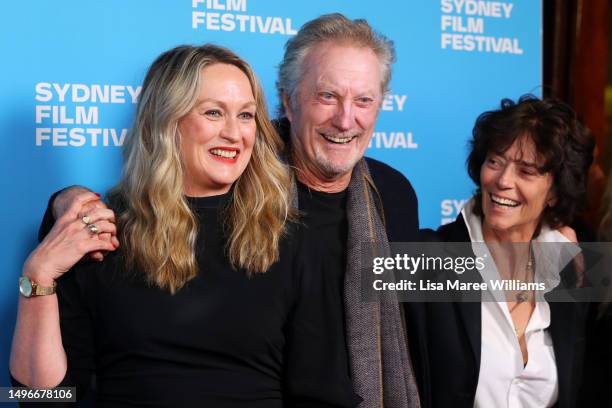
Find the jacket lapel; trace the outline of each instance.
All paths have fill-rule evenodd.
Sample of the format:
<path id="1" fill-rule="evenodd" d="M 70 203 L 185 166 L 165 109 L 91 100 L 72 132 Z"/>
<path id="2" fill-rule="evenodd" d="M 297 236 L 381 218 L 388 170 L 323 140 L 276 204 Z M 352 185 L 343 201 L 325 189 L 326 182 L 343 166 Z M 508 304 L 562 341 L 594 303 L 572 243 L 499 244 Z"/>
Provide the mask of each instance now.
<path id="1" fill-rule="evenodd" d="M 459 302 L 455 304 L 458 313 L 462 320 L 465 331 L 470 344 L 475 362 L 475 367 L 480 367 L 481 345 L 481 303 L 477 302 Z"/>
<path id="2" fill-rule="evenodd" d="M 464 301 L 455 303 L 455 308 L 462 321 L 473 355 L 477 369 L 480 365 L 481 347 L 481 302 L 468 302 Z M 463 217 L 460 213 L 455 222 L 445 225 L 439 229 L 444 241 L 452 243 L 454 242 L 469 243 L 470 239 L 469 234 Z M 479 273 L 475 271 L 467 271 L 461 279 L 468 282 L 483 282 Z M 468 254 L 454 254 L 458 256 L 475 256 L 470 248 Z M 451 250 L 448 252 L 457 252 Z"/>

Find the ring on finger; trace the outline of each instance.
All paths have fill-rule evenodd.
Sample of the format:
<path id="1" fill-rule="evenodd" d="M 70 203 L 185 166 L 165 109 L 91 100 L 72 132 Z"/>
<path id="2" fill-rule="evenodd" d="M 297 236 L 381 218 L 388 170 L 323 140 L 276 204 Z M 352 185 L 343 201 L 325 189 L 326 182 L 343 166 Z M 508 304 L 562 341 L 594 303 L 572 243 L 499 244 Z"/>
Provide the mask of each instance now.
<path id="1" fill-rule="evenodd" d="M 87 228 L 88 228 L 91 234 L 98 234 L 99 232 L 99 231 L 98 227 L 94 224 L 87 224 Z"/>
<path id="2" fill-rule="evenodd" d="M 89 216 L 86 214 L 84 214 L 81 218 L 82 222 L 86 225 L 89 225 L 91 220 Z"/>

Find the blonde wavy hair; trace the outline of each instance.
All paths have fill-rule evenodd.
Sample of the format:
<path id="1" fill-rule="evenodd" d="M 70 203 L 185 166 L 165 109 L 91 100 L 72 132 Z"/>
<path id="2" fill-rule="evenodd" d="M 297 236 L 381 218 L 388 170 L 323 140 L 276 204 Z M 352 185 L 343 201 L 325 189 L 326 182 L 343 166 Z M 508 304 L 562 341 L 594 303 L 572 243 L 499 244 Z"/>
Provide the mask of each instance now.
<path id="1" fill-rule="evenodd" d="M 262 89 L 250 66 L 230 50 L 214 45 L 180 46 L 161 54 L 151 65 L 144 81 L 135 119 L 124 146 L 124 166 L 122 178 L 109 194 L 110 203 L 116 206 L 118 214 L 118 225 L 127 267 L 143 272 L 151 284 L 174 293 L 198 274 L 198 268 L 195 256 L 195 245 L 199 226 L 198 221 L 184 195 L 183 178 L 178 123 L 195 105 L 203 69 L 214 64 L 230 64 L 240 69 L 249 79 L 255 99 L 257 134 L 251 158 L 244 172 L 235 183 L 224 212 L 227 255 L 232 265 L 244 269 L 249 275 L 265 272 L 279 257 L 279 242 L 285 231 L 285 223 L 294 217 L 291 207 L 291 173 L 279 158 L 282 142 L 269 120 Z"/>

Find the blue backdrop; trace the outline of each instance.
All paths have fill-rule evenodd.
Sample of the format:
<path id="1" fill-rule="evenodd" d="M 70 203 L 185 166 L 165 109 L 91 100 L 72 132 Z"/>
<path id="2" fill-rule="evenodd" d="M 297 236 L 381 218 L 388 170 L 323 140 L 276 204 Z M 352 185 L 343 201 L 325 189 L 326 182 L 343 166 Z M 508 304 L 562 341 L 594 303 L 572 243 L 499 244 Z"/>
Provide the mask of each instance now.
<path id="1" fill-rule="evenodd" d="M 385 100 L 367 155 L 383 160 L 403 172 L 410 179 L 418 195 L 421 226 L 434 227 L 454 219 L 463 201 L 471 196 L 473 187 L 465 172 L 466 143 L 475 119 L 480 112 L 497 107 L 502 97 L 516 98 L 525 93 L 540 93 L 542 58 L 541 1 L 411 0 L 367 1 L 311 0 L 303 3 L 278 0 L 161 0 L 103 1 L 64 0 L 60 1 L 8 2 L 0 18 L 4 54 L 0 84 L 0 161 L 3 172 L 0 296 L 0 367 L 7 367 L 17 302 L 17 282 L 23 262 L 35 244 L 36 231 L 50 194 L 68 184 L 82 184 L 102 193 L 117 181 L 121 165 L 120 148 L 133 114 L 144 72 L 158 54 L 178 44 L 212 42 L 229 47 L 251 63 L 266 89 L 270 113 L 276 112 L 277 102 L 274 84 L 285 41 L 305 22 L 323 13 L 342 12 L 352 18 L 367 18 L 373 26 L 396 42 L 397 56 L 391 92 Z M 8 385 L 7 370 L 0 370 L 0 385 Z"/>

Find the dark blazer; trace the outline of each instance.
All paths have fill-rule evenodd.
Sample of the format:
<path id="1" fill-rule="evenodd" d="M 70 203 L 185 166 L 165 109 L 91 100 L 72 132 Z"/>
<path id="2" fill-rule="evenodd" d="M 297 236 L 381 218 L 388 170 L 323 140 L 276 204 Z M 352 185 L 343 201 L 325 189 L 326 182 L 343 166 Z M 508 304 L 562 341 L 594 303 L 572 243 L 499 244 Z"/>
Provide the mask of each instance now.
<path id="1" fill-rule="evenodd" d="M 409 345 L 415 367 L 423 408 L 443 407 L 464 408 L 473 407 L 478 382 L 481 353 L 481 302 L 448 302 L 446 303 L 406 303 L 405 307 L 410 341 Z M 576 407 L 582 372 L 585 344 L 585 330 L 587 319 L 588 304 L 550 302 L 551 322 L 549 329 L 553 344 L 558 374 L 559 388 L 557 408 L 565 408 Z M 463 216 L 459 215 L 456 221 L 441 227 L 436 233 L 426 231 L 423 240 L 438 239 L 445 242 L 470 242 L 469 235 Z"/>

